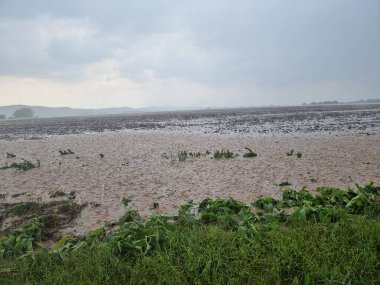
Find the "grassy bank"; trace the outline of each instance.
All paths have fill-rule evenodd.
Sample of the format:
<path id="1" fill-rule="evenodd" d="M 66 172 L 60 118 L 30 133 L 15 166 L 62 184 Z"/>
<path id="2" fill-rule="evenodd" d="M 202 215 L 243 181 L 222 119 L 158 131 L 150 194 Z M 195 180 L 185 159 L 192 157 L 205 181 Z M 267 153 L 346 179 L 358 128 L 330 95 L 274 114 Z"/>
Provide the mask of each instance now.
<path id="1" fill-rule="evenodd" d="M 380 187 L 368 185 L 355 191 L 321 187 L 317 196 L 313 196 L 307 191 L 285 190 L 281 200 L 265 197 L 259 199 L 249 206 L 232 199 L 203 200 L 198 206 L 190 202 L 180 207 L 178 216 L 173 218 L 157 216 L 144 221 L 134 210 L 128 210 L 116 225 L 108 225 L 81 237 L 65 237 L 51 248 L 42 247 L 40 242 L 44 237 L 44 224 L 39 220 L 14 231 L 0 239 L 1 260 L 0 283 L 5 284 L 191 284 L 380 284 Z"/>

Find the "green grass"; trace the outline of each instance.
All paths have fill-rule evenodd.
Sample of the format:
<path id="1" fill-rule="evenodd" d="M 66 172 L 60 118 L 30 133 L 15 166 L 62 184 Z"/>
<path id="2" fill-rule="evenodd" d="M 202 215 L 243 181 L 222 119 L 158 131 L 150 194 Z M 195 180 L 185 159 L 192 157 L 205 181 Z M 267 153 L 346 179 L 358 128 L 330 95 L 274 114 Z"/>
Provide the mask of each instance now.
<path id="1" fill-rule="evenodd" d="M 380 284 L 380 188 L 370 184 L 363 187 L 358 186 L 356 191 L 325 187 L 319 189 L 319 195 L 313 196 L 305 189 L 299 190 L 285 189 L 281 201 L 265 196 L 254 202 L 255 209 L 233 199 L 206 199 L 196 207 L 191 202 L 181 206 L 177 217 L 154 216 L 146 220 L 142 219 L 136 211 L 129 211 L 119 220 L 119 227 L 98 229 L 82 237 L 65 237 L 51 249 L 38 246 L 39 241 L 43 240 L 44 226 L 36 222 L 34 227 L 24 226 L 22 233 L 2 237 L 0 241 L 0 253 L 7 244 L 5 256 L 0 260 L 0 284 L 7 284 Z M 14 243 L 20 234 L 27 246 L 14 247 Z M 22 258 L 17 257 L 26 253 Z"/>

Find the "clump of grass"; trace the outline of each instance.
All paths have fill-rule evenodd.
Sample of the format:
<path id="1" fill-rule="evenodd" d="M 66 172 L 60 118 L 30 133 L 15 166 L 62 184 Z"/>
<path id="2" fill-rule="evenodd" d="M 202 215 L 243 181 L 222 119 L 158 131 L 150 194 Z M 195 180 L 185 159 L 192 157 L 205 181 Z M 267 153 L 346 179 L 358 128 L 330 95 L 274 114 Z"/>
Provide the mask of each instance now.
<path id="1" fill-rule="evenodd" d="M 7 158 L 14 158 L 17 156 L 15 154 L 9 153 L 7 151 Z"/>
<path id="2" fill-rule="evenodd" d="M 19 170 L 23 170 L 25 171 L 31 169 L 40 167 L 40 162 L 38 159 L 37 162 L 35 164 L 27 160 L 23 159 L 22 159 L 23 161 L 18 163 L 16 162 L 15 162 L 9 165 L 7 163 L 6 166 L 0 168 L 1 169 L 5 170 L 6 169 L 13 168 Z"/>
<path id="3" fill-rule="evenodd" d="M 153 204 L 153 209 L 158 209 L 159 207 L 159 203 L 155 202 Z"/>
<path id="4" fill-rule="evenodd" d="M 227 150 L 221 149 L 223 150 L 218 150 L 214 151 L 213 157 L 216 159 L 226 158 L 227 159 L 234 158 L 239 155 L 235 154 L 229 150 Z"/>
<path id="5" fill-rule="evenodd" d="M 57 208 L 58 213 L 61 214 L 65 214 L 69 216 L 71 215 L 75 216 L 79 213 L 82 208 L 88 205 L 88 203 L 87 203 L 80 205 L 76 204 L 72 199 L 68 199 L 70 200 L 61 201 L 61 203 Z"/>
<path id="6" fill-rule="evenodd" d="M 253 157 L 257 157 L 257 153 L 253 152 L 250 148 L 247 147 L 245 148 L 248 152 L 243 155 L 243 157 L 248 158 Z"/>
<path id="7" fill-rule="evenodd" d="M 59 150 L 60 155 L 65 155 L 74 154 L 74 152 L 70 149 L 66 149 L 68 150 Z"/>
<path id="8" fill-rule="evenodd" d="M 12 210 L 12 213 L 17 216 L 21 216 L 29 212 L 33 207 L 33 205 L 29 203 L 22 202 L 20 203 L 15 204 Z"/>
<path id="9" fill-rule="evenodd" d="M 302 157 L 302 153 L 301 152 L 297 152 L 296 154 L 297 158 L 301 158 Z"/>

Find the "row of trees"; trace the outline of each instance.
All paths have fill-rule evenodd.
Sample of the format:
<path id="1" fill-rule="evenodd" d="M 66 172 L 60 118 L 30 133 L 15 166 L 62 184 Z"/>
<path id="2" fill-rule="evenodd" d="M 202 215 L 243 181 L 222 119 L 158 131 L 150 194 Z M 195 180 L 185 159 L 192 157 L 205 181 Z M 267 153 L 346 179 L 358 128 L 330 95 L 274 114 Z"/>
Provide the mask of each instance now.
<path id="1" fill-rule="evenodd" d="M 22 109 L 15 110 L 12 117 L 10 118 L 32 118 L 34 116 L 34 112 L 33 109 L 29 108 L 20 108 Z M 6 119 L 6 116 L 4 114 L 0 114 L 0 120 L 5 119 Z"/>

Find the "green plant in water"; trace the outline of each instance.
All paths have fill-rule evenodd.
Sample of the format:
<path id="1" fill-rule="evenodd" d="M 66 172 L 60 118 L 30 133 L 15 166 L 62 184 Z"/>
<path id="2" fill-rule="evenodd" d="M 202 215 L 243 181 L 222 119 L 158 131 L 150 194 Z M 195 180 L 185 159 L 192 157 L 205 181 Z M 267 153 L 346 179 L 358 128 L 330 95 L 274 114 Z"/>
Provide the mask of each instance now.
<path id="1" fill-rule="evenodd" d="M 70 149 L 66 149 L 68 150 L 59 150 L 60 155 L 65 155 L 74 154 L 74 152 Z"/>
<path id="2" fill-rule="evenodd" d="M 291 186 L 292 184 L 288 181 L 283 181 L 278 184 L 276 185 L 282 187 L 287 186 Z"/>
<path id="3" fill-rule="evenodd" d="M 227 159 L 234 158 L 238 155 L 236 154 L 235 154 L 229 150 L 227 150 L 221 149 L 223 150 L 218 150 L 214 151 L 213 157 L 216 159 L 226 158 Z"/>
<path id="4" fill-rule="evenodd" d="M 245 149 L 249 151 L 243 155 L 243 157 L 248 158 L 253 157 L 257 157 L 257 153 L 253 152 L 250 148 L 246 147 Z"/>
<path id="5" fill-rule="evenodd" d="M 189 153 L 185 150 L 178 150 L 178 155 L 177 153 L 178 159 L 181 162 L 186 161 L 186 160 L 188 157 Z"/>
<path id="6" fill-rule="evenodd" d="M 15 154 L 9 153 L 7 151 L 7 158 L 14 158 L 17 156 Z"/>
<path id="7" fill-rule="evenodd" d="M 132 200 L 130 198 L 124 197 L 122 200 L 123 205 L 126 207 L 128 206 L 131 201 L 132 203 Z"/>
<path id="8" fill-rule="evenodd" d="M 50 195 L 51 198 L 61 197 L 66 196 L 66 193 L 61 190 L 57 190 L 52 193 Z"/>
<path id="9" fill-rule="evenodd" d="M 6 164 L 6 166 L 0 168 L 1 169 L 5 170 L 6 169 L 13 168 L 19 170 L 23 170 L 25 171 L 31 169 L 40 167 L 40 162 L 41 161 L 37 160 L 36 164 L 34 164 L 28 160 L 22 159 L 23 161 L 19 163 L 13 162 L 15 163 L 9 164 L 11 165 Z"/>
<path id="10" fill-rule="evenodd" d="M 31 209 L 30 204 L 23 202 L 19 203 L 18 203 L 13 207 L 12 212 L 14 215 L 19 216 L 23 215 L 29 211 Z"/>
<path id="11" fill-rule="evenodd" d="M 294 152 L 294 149 L 292 149 L 286 153 L 288 157 L 289 156 L 293 156 Z"/>

